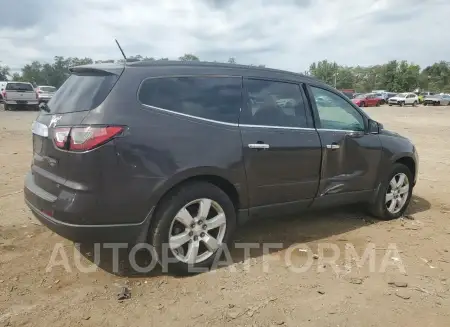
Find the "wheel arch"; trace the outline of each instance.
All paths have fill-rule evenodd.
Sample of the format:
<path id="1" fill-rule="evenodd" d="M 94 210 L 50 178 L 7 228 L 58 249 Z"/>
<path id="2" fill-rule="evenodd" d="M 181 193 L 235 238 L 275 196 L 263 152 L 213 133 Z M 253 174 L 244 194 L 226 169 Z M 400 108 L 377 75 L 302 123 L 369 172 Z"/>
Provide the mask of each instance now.
<path id="1" fill-rule="evenodd" d="M 401 156 L 394 161 L 394 163 L 399 163 L 405 165 L 410 171 L 412 176 L 414 181 L 416 178 L 416 163 L 414 159 L 410 156 Z"/>
<path id="2" fill-rule="evenodd" d="M 170 178 L 163 181 L 160 185 L 156 187 L 149 200 L 150 208 L 154 208 L 154 212 L 157 210 L 158 206 L 165 197 L 176 189 L 187 183 L 198 181 L 208 182 L 216 186 L 226 193 L 230 198 L 236 210 L 247 208 L 247 200 L 246 183 L 241 181 L 237 182 L 238 178 L 234 178 L 230 176 L 229 172 L 219 168 L 211 167 L 196 167 L 198 168 L 187 169 L 174 175 Z"/>

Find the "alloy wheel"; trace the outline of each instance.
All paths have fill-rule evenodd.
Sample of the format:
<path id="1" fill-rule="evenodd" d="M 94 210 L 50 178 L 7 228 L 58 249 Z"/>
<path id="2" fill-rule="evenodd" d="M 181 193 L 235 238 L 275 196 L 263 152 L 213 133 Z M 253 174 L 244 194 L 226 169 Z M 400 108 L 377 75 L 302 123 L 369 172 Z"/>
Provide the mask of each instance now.
<path id="1" fill-rule="evenodd" d="M 388 187 L 385 198 L 385 202 L 387 210 L 391 213 L 395 214 L 401 211 L 408 199 L 409 193 L 409 181 L 407 175 L 403 173 L 397 173 L 391 180 Z"/>
<path id="2" fill-rule="evenodd" d="M 169 232 L 169 247 L 175 257 L 180 261 L 189 264 L 196 264 L 206 260 L 213 255 L 223 242 L 226 230 L 226 217 L 223 208 L 216 202 L 210 199 L 202 198 L 190 202 L 183 207 L 176 215 L 171 224 Z"/>

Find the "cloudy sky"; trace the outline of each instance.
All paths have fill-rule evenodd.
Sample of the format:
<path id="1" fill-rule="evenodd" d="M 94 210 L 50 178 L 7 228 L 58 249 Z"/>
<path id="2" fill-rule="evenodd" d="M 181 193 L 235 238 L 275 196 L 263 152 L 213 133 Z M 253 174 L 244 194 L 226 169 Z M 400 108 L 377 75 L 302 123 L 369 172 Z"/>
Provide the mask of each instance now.
<path id="1" fill-rule="evenodd" d="M 56 55 L 66 56 L 91 57 L 95 59 L 121 59 L 113 38 L 119 40 L 128 56 L 139 54 L 146 56 L 176 58 L 185 53 L 194 53 L 203 60 L 226 60 L 230 57 L 235 57 L 238 63 L 257 64 L 296 71 L 305 71 L 311 62 L 324 59 L 333 60 L 346 65 L 371 65 L 385 62 L 392 59 L 406 59 L 422 65 L 427 65 L 439 60 L 450 60 L 450 0 L 126 0 L 0 0 L 0 61 L 15 70 L 32 60 L 49 61 Z"/>

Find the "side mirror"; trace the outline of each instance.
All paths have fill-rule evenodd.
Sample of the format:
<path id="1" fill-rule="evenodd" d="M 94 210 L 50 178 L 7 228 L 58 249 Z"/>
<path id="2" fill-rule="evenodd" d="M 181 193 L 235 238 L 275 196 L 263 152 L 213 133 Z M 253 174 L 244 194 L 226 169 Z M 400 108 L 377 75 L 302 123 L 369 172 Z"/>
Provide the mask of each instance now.
<path id="1" fill-rule="evenodd" d="M 369 119 L 368 124 L 368 130 L 370 134 L 379 134 L 381 129 L 383 129 L 383 125 L 382 124 L 375 121 L 371 119 Z"/>

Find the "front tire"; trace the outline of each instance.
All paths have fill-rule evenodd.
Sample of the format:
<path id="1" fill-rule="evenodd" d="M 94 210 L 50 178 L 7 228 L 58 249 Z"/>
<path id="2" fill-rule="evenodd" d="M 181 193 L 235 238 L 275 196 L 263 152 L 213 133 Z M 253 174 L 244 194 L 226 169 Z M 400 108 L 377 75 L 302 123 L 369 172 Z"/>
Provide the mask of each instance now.
<path id="1" fill-rule="evenodd" d="M 217 256 L 221 253 L 220 248 L 229 242 L 236 226 L 236 210 L 232 202 L 225 192 L 216 186 L 206 182 L 194 182 L 178 187 L 165 196 L 155 213 L 154 221 L 149 232 L 149 239 L 155 250 L 159 262 L 163 268 L 171 272 L 184 275 L 194 272 L 195 268 L 209 269 Z"/>
<path id="2" fill-rule="evenodd" d="M 365 103 L 363 102 L 361 102 L 360 107 L 365 107 Z"/>
<path id="3" fill-rule="evenodd" d="M 408 206 L 411 199 L 413 178 L 412 173 L 405 165 L 399 163 L 395 163 L 392 168 L 391 172 L 381 184 L 376 198 L 369 208 L 370 213 L 376 217 L 383 220 L 388 220 L 395 219 L 403 215 Z"/>
<path id="4" fill-rule="evenodd" d="M 404 106 L 404 102 L 399 102 L 399 106 L 402 107 Z"/>

